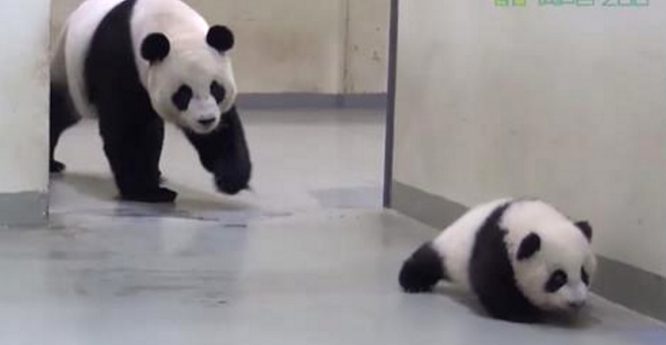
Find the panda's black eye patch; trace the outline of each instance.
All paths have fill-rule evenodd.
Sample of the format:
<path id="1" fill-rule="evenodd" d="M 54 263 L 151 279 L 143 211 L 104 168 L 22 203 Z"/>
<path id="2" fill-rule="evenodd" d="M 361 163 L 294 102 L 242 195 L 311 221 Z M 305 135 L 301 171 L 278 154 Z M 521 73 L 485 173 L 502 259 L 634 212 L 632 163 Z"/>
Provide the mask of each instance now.
<path id="1" fill-rule="evenodd" d="M 217 103 L 221 103 L 223 101 L 226 94 L 226 90 L 219 83 L 215 81 L 213 81 L 210 86 L 210 92 L 217 102 Z"/>
<path id="2" fill-rule="evenodd" d="M 172 100 L 177 109 L 181 111 L 185 111 L 188 107 L 191 100 L 193 96 L 193 92 L 191 88 L 186 85 L 182 85 L 176 92 L 172 97 Z"/>
<path id="3" fill-rule="evenodd" d="M 581 280 L 582 280 L 584 284 L 589 286 L 590 282 L 589 276 L 587 272 L 583 266 L 581 269 Z"/>
<path id="4" fill-rule="evenodd" d="M 552 293 L 555 292 L 567 284 L 567 279 L 568 281 L 567 275 L 563 270 L 558 270 L 552 273 L 545 286 L 546 292 Z"/>

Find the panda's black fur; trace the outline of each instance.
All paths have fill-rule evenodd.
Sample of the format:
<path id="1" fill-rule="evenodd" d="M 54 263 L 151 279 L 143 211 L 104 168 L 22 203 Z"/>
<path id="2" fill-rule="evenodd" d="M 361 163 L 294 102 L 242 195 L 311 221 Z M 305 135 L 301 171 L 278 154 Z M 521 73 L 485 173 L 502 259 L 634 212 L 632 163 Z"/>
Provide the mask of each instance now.
<path id="1" fill-rule="evenodd" d="M 495 209 L 486 220 L 477 234 L 469 262 L 470 285 L 482 304 L 492 316 L 503 319 L 521 322 L 535 322 L 541 318 L 541 313 L 538 308 L 534 307 L 517 287 L 514 281 L 514 274 L 504 242 L 504 232 L 500 228 L 498 224 L 507 205 L 503 205 Z M 399 280 L 402 287 L 408 292 L 429 292 L 441 280 L 450 280 L 443 264 L 444 259 L 429 242 L 421 246 L 404 264 L 400 272 Z"/>
<path id="2" fill-rule="evenodd" d="M 505 232 L 499 224 L 503 214 L 507 208 L 508 204 L 499 207 L 488 217 L 477 234 L 471 256 L 469 269 L 471 286 L 481 302 L 491 315 L 500 318 L 509 320 L 530 322 L 539 320 L 541 312 L 529 301 L 516 285 L 514 271 L 510 261 L 504 240 Z"/>
<path id="3" fill-rule="evenodd" d="M 153 108 L 148 94 L 139 77 L 132 40 L 130 20 L 137 0 L 126 0 L 121 2 L 105 15 L 94 33 L 85 59 L 84 78 L 88 100 L 96 108 L 99 119 L 99 129 L 104 145 L 104 149 L 122 198 L 128 200 L 148 202 L 171 202 L 177 197 L 175 192 L 160 186 L 159 162 L 164 138 L 164 121 Z M 213 174 L 219 190 L 230 195 L 247 188 L 251 173 L 251 163 L 242 123 L 234 105 L 228 112 L 222 115 L 222 120 L 215 130 L 206 134 L 198 134 L 183 127 L 184 132 L 199 154 L 202 165 Z M 51 157 L 50 168 L 52 172 L 61 172 L 65 166 L 54 159 L 54 152 L 59 138 L 63 131 L 76 123 L 80 118 L 73 106 L 66 83 L 52 83 L 51 94 Z M 207 44 L 233 45 L 233 37 L 228 30 L 210 31 Z M 166 47 L 143 46 L 146 51 L 140 52 L 144 57 L 152 53 L 157 54 Z"/>
<path id="4" fill-rule="evenodd" d="M 596 266 L 596 262 L 589 248 L 591 237 L 591 227 L 585 222 L 571 223 L 548 205 L 539 201 L 502 200 L 479 206 L 467 213 L 442 232 L 438 238 L 424 244 L 405 261 L 399 275 L 399 282 L 405 291 L 410 293 L 429 292 L 441 280 L 449 280 L 466 286 L 476 295 L 484 308 L 492 317 L 517 322 L 541 322 L 548 311 L 530 300 L 519 285 L 519 279 L 515 270 L 516 265 L 531 265 L 544 271 L 556 267 L 586 267 L 592 275 Z M 581 257 L 568 257 L 564 254 L 540 254 L 547 241 L 557 243 L 552 249 L 562 244 L 566 247 L 571 241 L 571 247 L 580 249 Z M 547 292 L 543 291 L 551 277 L 549 272 L 538 284 L 531 294 L 547 296 Z M 589 278 L 586 271 L 583 277 L 569 279 L 580 282 L 575 286 L 588 288 Z M 527 230 L 507 228 L 504 216 L 510 208 L 514 213 L 509 225 Z M 553 227 L 546 227 L 539 233 L 537 227 L 553 222 Z M 556 309 L 565 309 L 573 304 L 555 305 Z M 577 300 L 576 309 L 582 305 L 584 298 Z M 538 262 L 540 255 L 551 255 Z M 544 217 L 538 213 L 545 209 Z M 511 254 L 508 248 L 513 248 Z"/>

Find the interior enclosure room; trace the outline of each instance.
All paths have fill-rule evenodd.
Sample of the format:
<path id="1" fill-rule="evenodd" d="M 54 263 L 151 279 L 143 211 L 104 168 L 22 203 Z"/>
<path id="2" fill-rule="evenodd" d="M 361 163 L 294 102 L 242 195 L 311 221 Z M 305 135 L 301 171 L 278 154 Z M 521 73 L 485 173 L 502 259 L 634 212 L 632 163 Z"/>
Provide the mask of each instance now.
<path id="1" fill-rule="evenodd" d="M 185 0 L 210 22 L 230 26 L 237 40 L 232 55 L 239 96 L 237 102 L 247 134 L 254 169 L 249 189 L 233 197 L 220 194 L 179 128 L 167 126 L 161 166 L 166 185 L 180 193 L 174 205 L 121 202 L 102 147 L 96 120 L 87 118 L 63 135 L 56 156 L 68 165 L 65 173 L 49 175 L 49 52 L 68 14 L 80 4 L 81 0 L 25 0 L 5 5 L 0 16 L 6 27 L 0 58 L 0 266 L 7 280 L 0 288 L 0 343 L 5 344 L 274 344 L 404 344 L 408 343 L 495 344 L 664 344 L 666 340 L 666 188 L 664 183 L 666 123 L 666 3 L 653 1 L 627 1 L 625 6 L 608 6 L 612 1 L 573 2 L 420 0 L 416 1 L 344 0 Z M 575 322 L 529 325 L 502 322 L 486 316 L 475 299 L 442 283 L 432 294 L 405 294 L 398 283 L 398 270 L 409 255 L 473 205 L 504 196 L 538 197 L 551 202 L 572 218 L 589 220 L 594 229 L 593 247 L 600 261 L 589 303 Z"/>

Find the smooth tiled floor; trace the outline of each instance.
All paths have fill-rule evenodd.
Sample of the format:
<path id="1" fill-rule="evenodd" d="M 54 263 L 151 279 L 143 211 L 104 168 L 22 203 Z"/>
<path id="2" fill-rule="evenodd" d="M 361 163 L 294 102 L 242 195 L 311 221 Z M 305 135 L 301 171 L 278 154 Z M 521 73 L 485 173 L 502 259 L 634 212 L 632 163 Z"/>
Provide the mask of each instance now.
<path id="1" fill-rule="evenodd" d="M 410 219 L 379 208 L 383 133 L 381 116 L 369 111 L 335 111 L 253 112 L 245 116 L 257 170 L 252 191 L 232 199 L 213 193 L 210 178 L 201 170 L 186 143 L 173 131 L 169 132 L 163 170 L 170 184 L 182 194 L 175 207 L 160 207 L 114 202 L 115 193 L 97 138 L 94 123 L 86 123 L 66 135 L 59 153 L 70 169 L 66 175 L 53 181 L 51 226 L 43 229 L 8 229 L 0 231 L 0 266 L 6 277 L 0 287 L 0 344 L 40 345 L 45 344 L 79 345 L 152 344 L 168 345 L 251 344 L 452 344 L 666 344 L 666 331 L 662 325 L 597 298 L 576 323 L 558 321 L 548 325 L 526 326 L 491 320 L 481 314 L 472 298 L 446 287 L 430 295 L 405 295 L 397 287 L 396 276 L 402 260 L 420 243 L 434 235 L 433 230 Z"/>
<path id="2" fill-rule="evenodd" d="M 240 113 L 245 123 L 253 162 L 252 191 L 232 198 L 222 196 L 214 191 L 212 177 L 202 168 L 194 151 L 181 133 L 173 127 L 168 126 L 161 166 L 168 186 L 180 193 L 177 208 L 180 213 L 195 213 L 200 217 L 222 220 L 234 217 L 239 213 L 257 215 L 293 213 L 325 208 L 379 208 L 381 204 L 381 185 L 383 177 L 384 136 L 383 117 L 380 111 L 296 110 L 277 112 L 259 111 Z M 63 213 L 86 211 L 105 212 L 125 207 L 112 201 L 116 193 L 107 163 L 103 155 L 96 122 L 85 121 L 64 134 L 55 156 L 68 165 L 68 173 L 55 179 L 53 185 L 52 212 Z"/>

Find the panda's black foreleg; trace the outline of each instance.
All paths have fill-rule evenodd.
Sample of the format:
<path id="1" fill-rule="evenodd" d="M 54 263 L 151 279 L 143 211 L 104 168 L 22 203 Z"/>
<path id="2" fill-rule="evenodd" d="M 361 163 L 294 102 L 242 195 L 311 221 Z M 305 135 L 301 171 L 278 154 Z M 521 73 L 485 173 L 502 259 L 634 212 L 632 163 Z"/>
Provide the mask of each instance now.
<path id="1" fill-rule="evenodd" d="M 203 135 L 197 134 L 187 130 L 184 131 L 187 137 L 198 152 L 200 160 L 205 169 L 213 174 L 217 188 L 223 193 L 234 195 L 247 188 L 251 175 L 252 165 L 241 120 L 235 107 L 223 115 L 221 123 L 217 129 L 211 133 Z"/>
<path id="2" fill-rule="evenodd" d="M 504 242 L 492 242 L 489 246 L 487 240 L 498 241 L 503 241 L 503 233 L 497 227 L 495 231 L 491 232 L 492 238 L 485 237 L 487 233 L 481 232 L 476 241 L 472 257 L 470 261 L 469 278 L 471 287 L 484 308 L 492 317 L 512 322 L 531 323 L 540 321 L 540 313 L 517 287 L 513 269 L 505 251 Z"/>
<path id="3" fill-rule="evenodd" d="M 155 203 L 168 202 L 173 202 L 177 195 L 174 191 L 159 186 L 160 180 L 159 164 L 164 134 L 164 125 L 161 119 L 156 117 L 145 122 L 136 123 L 132 122 L 108 121 L 108 117 L 100 116 L 100 130 L 104 143 L 104 149 L 114 174 L 115 179 L 123 200 Z"/>
<path id="4" fill-rule="evenodd" d="M 530 303 L 521 295 L 511 289 L 507 289 L 505 285 L 492 283 L 488 283 L 484 287 L 475 286 L 475 290 L 481 303 L 484 308 L 492 317 L 512 322 L 523 323 L 536 323 L 542 321 L 542 313 Z"/>
<path id="5" fill-rule="evenodd" d="M 69 98 L 66 86 L 51 84 L 50 97 L 50 132 L 49 171 L 52 173 L 60 173 L 65 169 L 65 165 L 59 161 L 55 160 L 54 155 L 57 144 L 61 135 L 65 130 L 78 122 L 80 118 L 73 109 Z"/>

